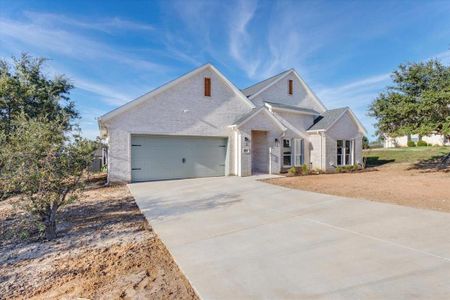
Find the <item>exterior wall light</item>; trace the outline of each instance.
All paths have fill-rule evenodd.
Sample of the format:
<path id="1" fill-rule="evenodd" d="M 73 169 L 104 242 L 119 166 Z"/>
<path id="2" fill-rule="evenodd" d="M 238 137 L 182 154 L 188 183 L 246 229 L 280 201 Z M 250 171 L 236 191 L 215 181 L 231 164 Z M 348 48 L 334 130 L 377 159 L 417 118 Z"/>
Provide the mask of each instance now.
<path id="1" fill-rule="evenodd" d="M 248 147 L 249 139 L 250 138 L 246 137 L 244 138 L 245 146 Z"/>
<path id="2" fill-rule="evenodd" d="M 279 142 L 278 138 L 275 138 L 274 143 L 275 143 L 275 147 L 278 147 L 279 146 Z"/>

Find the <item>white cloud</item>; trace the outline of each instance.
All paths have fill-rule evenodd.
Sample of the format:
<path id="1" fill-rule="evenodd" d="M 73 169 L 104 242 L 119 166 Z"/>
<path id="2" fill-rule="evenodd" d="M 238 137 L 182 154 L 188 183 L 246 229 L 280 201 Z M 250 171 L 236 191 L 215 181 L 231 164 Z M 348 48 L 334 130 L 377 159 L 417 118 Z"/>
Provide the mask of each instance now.
<path id="1" fill-rule="evenodd" d="M 360 107 L 364 105 L 367 107 L 375 98 L 380 92 L 384 90 L 391 81 L 391 73 L 390 72 L 356 80 L 339 86 L 331 87 L 317 91 L 317 93 L 323 101 L 329 105 L 335 106 L 344 105 L 354 105 Z M 450 51 L 445 51 L 431 56 L 427 59 L 435 58 L 440 60 L 445 64 L 450 64 Z"/>
<path id="2" fill-rule="evenodd" d="M 239 65 L 239 67 L 247 73 L 250 78 L 254 77 L 256 71 L 260 64 L 260 59 L 258 58 L 257 47 L 251 42 L 252 40 L 247 30 L 247 28 L 254 16 L 257 8 L 257 1 L 243 1 L 243 0 L 238 3 L 238 7 L 233 10 L 234 14 L 233 18 L 230 18 L 229 43 L 230 56 L 233 57 Z"/>
<path id="3" fill-rule="evenodd" d="M 134 68 L 163 71 L 168 69 L 166 67 L 150 61 L 132 57 L 131 54 L 116 50 L 105 44 L 65 30 L 58 29 L 54 26 L 44 26 L 32 22 L 20 22 L 8 19 L 0 18 L 0 41 L 11 48 L 16 48 L 11 50 L 15 52 L 21 52 L 24 48 L 29 51 L 33 48 L 48 51 L 48 52 L 62 55 L 76 59 L 88 59 L 92 60 L 99 59 L 107 59 L 118 63 L 125 64 Z"/>
<path id="4" fill-rule="evenodd" d="M 99 31 L 104 32 L 111 33 L 119 31 L 126 31 L 130 30 L 135 31 L 152 31 L 155 29 L 152 25 L 123 19 L 118 17 L 107 18 L 93 21 L 94 20 L 83 20 L 83 18 L 79 18 L 77 19 L 69 17 L 65 15 L 59 14 L 46 13 L 30 11 L 27 11 L 23 14 L 34 21 L 32 22 L 44 25 L 51 25 L 55 23 L 64 24 L 84 29 L 90 29 Z"/>
<path id="5" fill-rule="evenodd" d="M 386 73 L 361 79 L 342 85 L 319 90 L 317 92 L 321 99 L 327 103 L 333 105 L 340 104 L 345 105 L 345 103 L 351 103 L 360 104 L 361 102 L 368 103 L 369 100 L 374 100 L 365 98 L 370 96 L 371 97 L 375 95 L 383 89 L 389 83 L 390 79 L 390 73 Z"/>
<path id="6" fill-rule="evenodd" d="M 116 105 L 121 105 L 133 99 L 130 95 L 128 95 L 116 90 L 107 85 L 101 84 L 95 82 L 89 81 L 74 77 L 71 77 L 71 80 L 76 88 L 77 88 L 93 93 L 97 95 L 102 96 L 102 101 L 108 104 L 118 106 Z"/>

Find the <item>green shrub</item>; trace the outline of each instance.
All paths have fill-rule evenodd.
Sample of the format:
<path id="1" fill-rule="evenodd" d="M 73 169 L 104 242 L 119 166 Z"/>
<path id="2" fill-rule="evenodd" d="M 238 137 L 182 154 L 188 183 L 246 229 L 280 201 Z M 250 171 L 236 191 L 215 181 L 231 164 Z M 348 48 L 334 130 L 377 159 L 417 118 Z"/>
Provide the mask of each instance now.
<path id="1" fill-rule="evenodd" d="M 358 171 L 359 169 L 359 168 L 358 164 L 354 164 L 352 167 L 353 172 L 354 171 Z"/>
<path id="2" fill-rule="evenodd" d="M 421 140 L 417 142 L 417 146 L 419 147 L 428 146 L 427 142 Z"/>
<path id="3" fill-rule="evenodd" d="M 416 147 L 416 143 L 415 142 L 410 140 L 410 141 L 407 142 L 407 146 L 410 147 Z"/>
<path id="4" fill-rule="evenodd" d="M 307 164 L 303 164 L 301 167 L 301 174 L 304 175 L 308 175 L 309 173 L 309 169 Z"/>
<path id="5" fill-rule="evenodd" d="M 288 174 L 293 175 L 297 175 L 297 170 L 293 165 L 292 167 L 288 169 Z"/>
<path id="6" fill-rule="evenodd" d="M 336 167 L 335 171 L 337 172 L 335 173 L 340 173 L 344 170 L 343 169 L 342 167 Z"/>

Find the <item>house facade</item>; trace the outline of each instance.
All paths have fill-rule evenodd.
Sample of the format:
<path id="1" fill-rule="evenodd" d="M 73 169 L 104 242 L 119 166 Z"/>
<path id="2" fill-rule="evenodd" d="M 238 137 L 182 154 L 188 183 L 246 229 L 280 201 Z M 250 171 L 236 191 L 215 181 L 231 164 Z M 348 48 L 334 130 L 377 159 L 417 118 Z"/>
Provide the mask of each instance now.
<path id="1" fill-rule="evenodd" d="M 230 175 L 243 176 L 262 173 L 277 174 L 286 171 L 291 167 L 306 165 L 312 169 L 333 170 L 338 166 L 358 164 L 362 163 L 362 138 L 367 132 L 349 107 L 328 110 L 293 68 L 243 90 L 239 89 L 213 66 L 207 64 L 100 117 L 99 122 L 100 130 L 108 145 L 108 181 L 136 182 L 141 181 Z"/>

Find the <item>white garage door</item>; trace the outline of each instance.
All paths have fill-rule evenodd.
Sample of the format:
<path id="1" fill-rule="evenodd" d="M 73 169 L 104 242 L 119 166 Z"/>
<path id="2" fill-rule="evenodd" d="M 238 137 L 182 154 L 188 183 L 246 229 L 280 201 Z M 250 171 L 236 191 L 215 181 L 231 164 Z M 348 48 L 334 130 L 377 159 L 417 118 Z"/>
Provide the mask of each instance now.
<path id="1" fill-rule="evenodd" d="M 225 176 L 225 164 L 227 144 L 227 138 L 211 137 L 173 136 L 149 135 L 131 135 L 131 173 L 133 182 L 155 180 L 186 178 L 220 176 Z"/>

